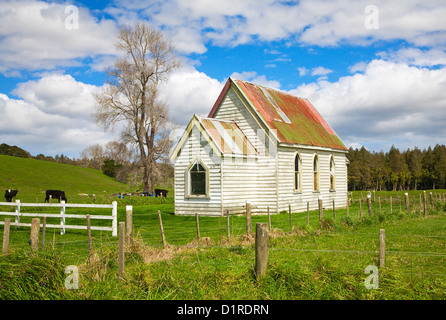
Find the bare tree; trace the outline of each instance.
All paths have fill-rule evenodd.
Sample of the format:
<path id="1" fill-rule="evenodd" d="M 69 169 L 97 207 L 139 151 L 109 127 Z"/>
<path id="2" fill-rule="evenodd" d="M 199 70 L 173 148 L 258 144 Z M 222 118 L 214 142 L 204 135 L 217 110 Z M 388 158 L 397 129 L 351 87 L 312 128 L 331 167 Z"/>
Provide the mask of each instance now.
<path id="1" fill-rule="evenodd" d="M 105 144 L 104 148 L 104 152 L 105 158 L 114 160 L 117 164 L 129 164 L 132 160 L 133 155 L 132 154 L 130 150 L 128 150 L 127 146 L 125 143 L 117 141 L 110 141 Z"/>
<path id="2" fill-rule="evenodd" d="M 106 129 L 114 128 L 117 123 L 123 121 L 125 125 L 121 133 L 121 142 L 134 144 L 139 154 L 140 162 L 144 170 L 144 190 L 152 192 L 153 186 L 153 179 L 157 161 L 161 160 L 166 156 L 171 145 L 167 105 L 159 100 L 159 92 L 160 84 L 167 79 L 170 72 L 179 66 L 179 62 L 174 52 L 174 48 L 171 42 L 158 30 L 145 24 L 138 23 L 134 27 L 128 26 L 121 27 L 117 36 L 116 47 L 123 55 L 115 61 L 114 68 L 106 70 L 108 77 L 105 88 L 102 92 L 95 94 L 96 106 L 94 114 L 95 121 Z"/>
<path id="3" fill-rule="evenodd" d="M 80 162 L 81 162 L 83 166 L 89 167 L 100 170 L 103 163 L 105 157 L 104 155 L 104 151 L 102 146 L 98 144 L 94 144 L 89 146 L 82 151 L 80 155 Z"/>

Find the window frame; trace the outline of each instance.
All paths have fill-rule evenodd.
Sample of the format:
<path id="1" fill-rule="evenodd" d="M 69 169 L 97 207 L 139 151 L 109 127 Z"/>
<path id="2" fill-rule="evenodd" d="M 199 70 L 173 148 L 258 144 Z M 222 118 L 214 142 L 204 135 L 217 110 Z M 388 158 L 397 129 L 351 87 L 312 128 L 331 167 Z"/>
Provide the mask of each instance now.
<path id="1" fill-rule="evenodd" d="M 312 164 L 313 178 L 313 192 L 320 192 L 320 162 L 319 155 L 316 153 L 315 153 Z M 315 162 L 316 164 L 316 172 L 315 169 Z"/>
<path id="2" fill-rule="evenodd" d="M 299 152 L 295 152 L 294 154 L 293 169 L 293 188 L 294 192 L 298 193 L 302 192 L 302 160 L 301 156 Z M 298 169 L 296 172 L 296 159 L 298 159 Z M 298 177 L 297 182 L 297 189 L 296 186 L 296 176 Z"/>
<path id="3" fill-rule="evenodd" d="M 329 187 L 330 191 L 336 191 L 336 166 L 333 155 L 331 155 L 329 159 Z M 333 163 L 333 168 L 332 166 Z"/>
<path id="4" fill-rule="evenodd" d="M 185 188 L 186 193 L 185 198 L 198 199 L 208 199 L 209 197 L 209 169 L 203 162 L 200 158 L 195 158 L 188 166 L 186 169 L 185 176 L 186 183 Z M 202 166 L 204 170 L 205 174 L 205 178 L 204 181 L 205 185 L 204 187 L 205 193 L 203 194 L 192 194 L 192 186 L 191 169 L 197 164 L 198 164 Z"/>

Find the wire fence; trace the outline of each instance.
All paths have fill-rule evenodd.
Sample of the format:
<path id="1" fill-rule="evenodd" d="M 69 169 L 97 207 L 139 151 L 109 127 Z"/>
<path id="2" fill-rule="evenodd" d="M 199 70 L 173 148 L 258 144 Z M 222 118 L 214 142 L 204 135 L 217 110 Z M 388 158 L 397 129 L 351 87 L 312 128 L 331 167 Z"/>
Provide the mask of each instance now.
<path id="1" fill-rule="evenodd" d="M 325 211 L 325 220 L 321 221 L 319 212 L 283 214 L 269 216 L 253 216 L 251 223 L 270 223 L 269 235 L 271 239 L 269 247 L 272 261 L 296 261 L 305 256 L 299 263 L 300 268 L 317 268 L 304 261 L 310 255 L 326 255 L 343 259 L 351 255 L 364 256 L 371 262 L 377 261 L 379 253 L 379 234 L 375 233 L 331 229 L 327 230 L 321 227 L 322 222 L 338 220 L 347 218 L 347 210 L 336 210 L 336 216 L 329 217 L 330 210 Z M 218 218 L 199 218 L 200 227 L 192 216 L 180 219 L 167 219 L 163 224 L 163 228 L 169 248 L 196 248 L 201 250 L 190 259 L 168 260 L 165 263 L 199 264 L 213 266 L 237 266 L 252 267 L 252 260 L 255 253 L 254 236 L 247 233 L 247 223 L 243 216 L 231 216 Z M 446 229 L 435 231 L 440 234 L 421 234 L 393 232 L 386 232 L 386 254 L 393 263 L 403 263 L 407 268 L 407 274 L 414 275 L 441 277 L 446 276 L 445 264 L 446 260 Z M 83 231 L 71 232 L 62 236 L 54 230 L 45 234 L 40 250 L 59 250 L 70 262 L 79 263 L 88 256 L 89 246 L 91 242 L 95 251 L 105 247 L 117 249 L 116 239 L 105 232 L 96 231 L 90 240 Z M 152 215 L 150 222 L 141 224 L 138 229 L 132 230 L 132 236 L 140 245 L 163 250 L 160 226 Z M 27 250 L 30 246 L 30 229 L 13 227 L 9 235 L 9 250 Z M 218 259 L 208 259 L 200 254 L 209 250 L 222 250 L 249 255 L 250 259 L 239 259 L 238 255 L 222 257 Z M 313 235 L 314 241 L 298 241 L 288 242 L 280 241 L 284 235 L 300 237 L 304 235 Z M 436 206 L 444 212 L 444 194 L 433 199 L 431 210 Z M 330 237 L 336 236 L 343 238 L 335 249 L 332 242 L 321 240 L 324 235 Z M 357 206 L 351 206 L 349 218 L 362 219 Z M 417 204 L 412 207 L 411 213 L 424 215 L 423 208 Z M 389 208 L 384 208 L 385 201 L 379 201 L 381 213 L 389 215 Z M 378 201 L 374 201 L 372 210 L 377 211 Z M 434 273 L 430 266 L 435 266 Z M 434 214 L 430 210 L 428 215 Z"/>

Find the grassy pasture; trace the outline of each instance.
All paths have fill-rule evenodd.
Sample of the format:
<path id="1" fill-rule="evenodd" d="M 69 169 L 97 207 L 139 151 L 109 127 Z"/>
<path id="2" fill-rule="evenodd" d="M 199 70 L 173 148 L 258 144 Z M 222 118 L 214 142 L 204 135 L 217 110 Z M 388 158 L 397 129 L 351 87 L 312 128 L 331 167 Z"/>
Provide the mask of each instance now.
<path id="1" fill-rule="evenodd" d="M 19 192 L 16 198 L 24 202 L 44 202 L 45 196 L 45 190 L 50 189 L 62 190 L 65 191 L 68 201 L 79 203 L 83 200 L 78 194 L 82 193 L 89 194 L 95 194 L 97 201 L 109 202 L 109 195 L 114 193 L 129 191 L 127 185 L 118 182 L 102 173 L 98 170 L 39 160 L 0 155 L 0 201 L 5 201 L 3 196 L 6 189 L 17 189 Z"/>
<path id="2" fill-rule="evenodd" d="M 117 239 L 104 232 L 93 232 L 94 258 L 92 263 L 86 264 L 88 250 L 85 232 L 70 230 L 62 236 L 57 232 L 47 231 L 47 250 L 38 254 L 41 260 L 59 270 L 70 264 L 78 265 L 81 271 L 80 290 L 63 290 L 62 274 L 49 291 L 48 297 L 67 299 L 446 299 L 446 223 L 445 206 L 438 204 L 428 212 L 426 219 L 420 211 L 399 213 L 399 206 L 391 215 L 389 204 L 382 201 L 382 213 L 378 214 L 375 201 L 373 217 L 368 216 L 367 207 L 363 204 L 363 216 L 359 217 L 359 206 L 354 201 L 347 219 L 345 209 L 336 209 L 336 221 L 330 216 L 331 210 L 324 210 L 323 227 L 319 227 L 318 212 L 310 212 L 310 224 L 306 225 L 306 213 L 292 213 L 293 228 L 289 224 L 288 213 L 273 215 L 269 249 L 269 263 L 267 275 L 258 281 L 254 275 L 254 241 L 246 237 L 246 222 L 243 216 L 231 216 L 231 239 L 226 239 L 226 218 L 200 217 L 200 244 L 196 240 L 195 217 L 179 217 L 172 214 L 173 204 L 170 198 L 164 203 L 157 199 L 159 203 L 134 206 L 134 224 L 135 244 L 126 254 L 126 276 L 124 281 L 117 281 Z M 5 256 L 0 260 L 6 268 L 0 278 L 5 279 L 10 262 L 17 268 L 31 268 L 30 274 L 46 276 L 46 268 L 40 271 L 32 269 L 26 241 L 29 236 L 29 229 L 12 230 L 11 246 L 16 245 L 15 254 Z M 363 272 L 368 265 L 378 265 L 378 255 L 379 231 L 382 227 L 386 230 L 386 266 L 380 269 L 379 289 L 368 290 L 363 283 L 368 275 Z M 168 247 L 162 249 L 157 210 L 161 211 Z M 41 297 L 43 292 L 24 289 L 14 297 L 32 299 Z M 121 206 L 118 213 L 119 221 L 125 221 L 125 207 Z M 253 226 L 258 222 L 266 222 L 266 216 L 253 216 Z M 24 261 L 22 267 L 18 267 L 17 260 Z M 25 286 L 19 278 L 12 278 Z M 4 291 L 0 290 L 0 295 L 8 296 Z M 23 245 L 17 246 L 17 241 L 23 241 Z M 53 264 L 44 259 L 54 260 Z"/>
<path id="3" fill-rule="evenodd" d="M 117 240 L 110 232 L 92 231 L 94 254 L 89 264 L 86 231 L 69 230 L 61 236 L 58 229 L 46 229 L 45 249 L 36 256 L 29 252 L 29 228 L 11 226 L 10 254 L 0 256 L 0 299 L 249 299 L 348 299 L 352 300 L 397 299 L 446 299 L 446 206 L 438 201 L 425 218 L 419 206 L 419 192 L 410 191 L 410 210 L 406 214 L 403 200 L 401 214 L 397 197 L 403 197 L 404 192 L 376 191 L 372 218 L 368 214 L 366 202 L 362 202 L 362 218 L 357 200 L 361 197 L 361 192 L 353 192 L 353 202 L 347 218 L 345 209 L 336 209 L 336 220 L 329 204 L 325 207 L 323 225 L 319 225 L 318 211 L 311 211 L 309 226 L 305 212 L 292 214 L 292 227 L 287 212 L 271 216 L 272 228 L 269 241 L 269 262 L 266 276 L 258 280 L 254 276 L 255 251 L 253 237 L 246 237 L 246 221 L 244 216 L 230 216 L 230 240 L 226 233 L 226 218 L 199 217 L 201 242 L 197 243 L 195 217 L 174 216 L 172 194 L 166 199 L 145 198 L 118 199 L 118 221 L 125 221 L 125 205 L 132 204 L 135 244 L 126 252 L 125 279 L 118 281 Z M 20 186 L 22 201 L 35 202 L 35 193 L 46 188 L 43 183 L 72 192 L 94 193 L 104 189 L 108 192 L 119 192 L 126 188 L 94 170 L 87 169 L 85 173 L 76 172 L 71 183 L 57 180 L 55 171 L 41 171 L 43 176 L 47 172 L 53 172 L 51 177 L 42 178 L 39 183 L 14 170 L 8 175 L 1 170 L 2 179 L 9 176 L 11 187 Z M 364 282 L 368 275 L 364 271 L 368 265 L 378 265 L 379 229 L 386 229 L 386 266 L 379 269 L 379 289 L 366 289 Z M 80 273 L 80 289 L 70 291 L 64 287 L 65 267 L 69 265 L 78 265 Z M 162 249 L 157 210 L 161 212 L 168 247 Z M 87 209 L 68 208 L 67 213 L 110 214 L 108 209 L 99 209 L 89 213 Z M 267 222 L 267 216 L 252 216 L 253 233 L 257 222 Z M 61 165 L 60 171 L 83 169 Z M 390 213 L 389 197 L 393 198 L 393 209 Z M 381 215 L 378 211 L 378 198 L 381 198 Z M 80 179 L 87 171 L 91 179 Z M 40 162 L 31 166 L 42 169 Z M 32 212 L 41 208 L 26 208 Z M 436 189 L 433 194 L 446 192 Z M 9 187 L 7 183 L 1 182 L 3 186 Z M 4 231 L 0 226 L 0 237 Z M 367 193 L 362 191 L 364 200 Z"/>

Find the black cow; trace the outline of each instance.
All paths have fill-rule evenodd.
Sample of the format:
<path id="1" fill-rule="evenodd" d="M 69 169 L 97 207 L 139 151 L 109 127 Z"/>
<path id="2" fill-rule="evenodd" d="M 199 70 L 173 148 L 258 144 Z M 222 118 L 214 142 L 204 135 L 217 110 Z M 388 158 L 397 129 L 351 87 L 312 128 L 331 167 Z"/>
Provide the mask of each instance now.
<path id="1" fill-rule="evenodd" d="M 51 195 L 52 199 L 59 199 L 59 203 L 62 200 L 66 202 L 67 202 L 66 196 L 64 191 L 56 190 L 46 190 L 46 193 L 45 202 L 49 202 L 49 198 Z"/>
<path id="2" fill-rule="evenodd" d="M 158 197 L 167 197 L 168 191 L 164 189 L 155 189 L 155 196 Z"/>
<path id="3" fill-rule="evenodd" d="M 18 190 L 13 190 L 9 189 L 7 190 L 6 190 L 5 194 L 5 198 L 7 202 L 12 202 L 13 197 L 17 196 Z"/>

